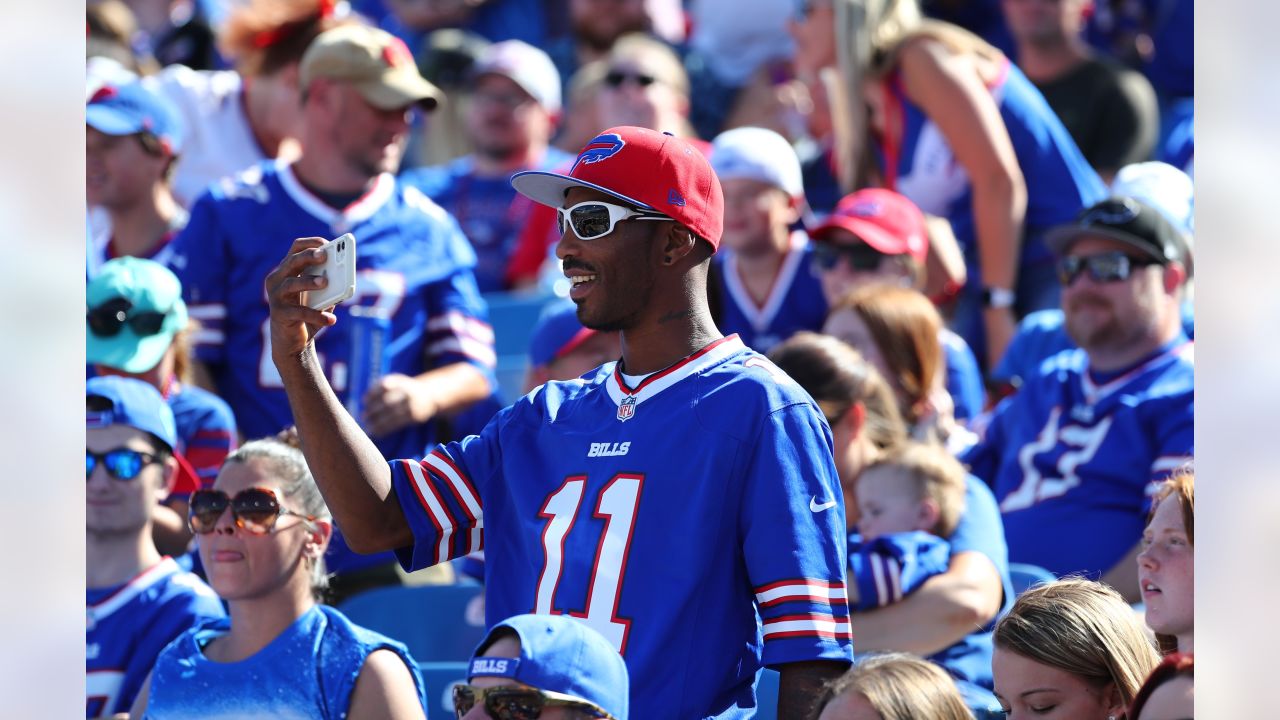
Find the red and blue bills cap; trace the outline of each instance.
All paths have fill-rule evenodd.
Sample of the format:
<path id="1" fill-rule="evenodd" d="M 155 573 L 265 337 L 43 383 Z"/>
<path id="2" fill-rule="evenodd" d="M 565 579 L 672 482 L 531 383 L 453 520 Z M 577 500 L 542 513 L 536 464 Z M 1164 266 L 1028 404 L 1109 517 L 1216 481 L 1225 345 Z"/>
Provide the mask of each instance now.
<path id="1" fill-rule="evenodd" d="M 688 141 L 670 134 L 633 126 L 620 126 L 605 130 L 585 145 L 567 174 L 539 171 L 518 172 L 510 181 L 518 192 L 541 204 L 556 208 L 562 207 L 568 190 L 574 187 L 590 188 L 612 196 L 636 208 L 655 211 L 672 218 L 718 249 L 723 227 L 724 200 L 720 183 L 704 153 Z"/>

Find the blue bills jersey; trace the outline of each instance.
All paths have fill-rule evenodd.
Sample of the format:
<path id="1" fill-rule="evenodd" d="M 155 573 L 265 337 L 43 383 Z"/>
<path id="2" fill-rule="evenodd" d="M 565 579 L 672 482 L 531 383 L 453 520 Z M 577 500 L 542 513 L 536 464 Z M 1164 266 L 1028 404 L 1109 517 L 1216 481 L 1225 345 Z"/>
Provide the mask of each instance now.
<path id="1" fill-rule="evenodd" d="M 712 262 L 717 264 L 714 283 L 709 292 L 718 293 L 720 310 L 716 325 L 724 335 L 737 334 L 749 348 L 764 354 L 799 330 L 820 331 L 828 309 L 818 278 L 811 265 L 812 247 L 806 234 L 793 231 L 790 246 L 782 261 L 769 294 L 762 302 L 757 302 L 746 288 L 737 267 L 737 256 L 731 249 L 723 248 L 714 256 Z"/>
<path id="2" fill-rule="evenodd" d="M 514 251 L 520 231 L 527 222 L 534 205 L 531 200 L 515 191 L 507 176 L 485 177 L 476 174 L 474 156 L 464 156 L 444 165 L 408 170 L 400 176 L 400 182 L 417 188 L 448 211 L 456 220 L 475 251 L 477 258 L 475 273 L 480 292 L 493 292 L 507 289 L 508 263 Z M 574 159 L 557 148 L 549 148 L 541 162 L 526 169 L 549 170 Z"/>
<path id="3" fill-rule="evenodd" d="M 181 280 L 189 313 L 204 326 L 196 337 L 195 357 L 209 366 L 220 395 L 231 405 L 241 432 L 249 438 L 272 435 L 292 423 L 290 409 L 269 348 L 269 312 L 263 287 L 264 278 L 285 256 L 294 239 L 309 236 L 333 237 L 349 231 L 357 238 L 357 285 L 355 295 L 337 308 L 338 323 L 316 338 L 316 348 L 331 386 L 345 404 L 353 353 L 348 310 L 356 305 L 380 308 L 391 316 L 391 331 L 385 348 L 389 372 L 413 376 L 435 367 L 468 361 L 490 374 L 495 361 L 492 331 L 472 273 L 474 253 L 449 215 L 417 190 L 399 185 L 391 175 L 381 175 L 365 195 L 340 211 L 330 207 L 303 187 L 287 163 L 266 163 L 214 187 L 197 201 L 185 231 L 174 241 L 173 269 Z M 407 428 L 374 440 L 387 458 L 420 454 L 433 440 L 434 422 Z"/>
<path id="4" fill-rule="evenodd" d="M 359 675 L 370 652 L 386 649 L 397 653 L 405 663 L 414 680 L 418 702 L 425 707 L 424 685 L 416 664 L 403 644 L 352 623 L 341 612 L 326 605 L 313 606 L 262 649 L 239 662 L 216 662 L 208 659 L 201 649 L 230 630 L 230 619 L 209 622 L 185 632 L 165 648 L 155 663 L 145 717 L 172 720 L 338 720 L 349 717 L 350 700 Z"/>
<path id="5" fill-rule="evenodd" d="M 1024 381 L 1023 387 L 996 409 L 982 439 L 963 458 L 977 475 L 992 485 L 1001 509 L 1012 562 L 1037 564 L 1059 575 L 1081 572 L 1095 578 L 1108 571 L 1140 540 L 1155 485 L 1193 456 L 1194 365 L 1192 344 L 1182 336 L 1125 372 L 1102 374 L 1090 370 L 1086 353 L 1078 349 L 1061 352 L 1043 363 L 1037 375 Z"/>
<path id="6" fill-rule="evenodd" d="M 857 532 L 848 537 L 849 580 L 857 589 L 858 601 L 851 604 L 853 611 L 865 611 L 895 603 L 919 587 L 928 578 L 946 571 L 950 561 L 950 545 L 946 540 L 922 531 L 886 534 L 868 541 Z"/>
<path id="7" fill-rule="evenodd" d="M 173 559 L 167 558 L 120 586 L 87 589 L 86 665 L 87 669 L 86 696 L 87 717 L 107 716 L 128 711 L 159 654 L 170 641 L 201 621 L 224 617 L 224 610 L 216 594 L 195 575 L 181 570 Z"/>
<path id="8" fill-rule="evenodd" d="M 844 575 L 846 560 L 844 514 L 828 427 L 810 397 L 775 366 L 731 335 L 629 388 L 614 361 L 575 381 L 547 383 L 499 413 L 480 435 L 440 447 L 422 460 L 392 461 L 393 487 L 414 534 L 415 544 L 397 551 L 406 569 L 429 566 L 485 548 L 487 623 L 521 613 L 564 614 L 580 618 L 609 639 L 625 658 L 630 672 L 632 715 L 645 718 L 748 717 L 754 715 L 754 680 L 760 666 L 815 660 L 851 661 L 852 649 Z"/>

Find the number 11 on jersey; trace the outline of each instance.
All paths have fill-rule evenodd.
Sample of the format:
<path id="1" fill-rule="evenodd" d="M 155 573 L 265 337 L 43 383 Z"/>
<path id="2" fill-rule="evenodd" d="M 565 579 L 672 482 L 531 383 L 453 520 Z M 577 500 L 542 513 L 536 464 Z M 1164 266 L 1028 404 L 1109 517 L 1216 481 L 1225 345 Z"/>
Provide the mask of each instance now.
<path id="1" fill-rule="evenodd" d="M 606 521 L 598 540 L 585 605 L 585 612 L 568 611 L 568 615 L 581 618 L 611 642 L 621 654 L 625 649 L 630 620 L 618 617 L 618 603 L 634 528 L 637 510 L 644 479 L 643 475 L 622 473 L 614 476 L 599 492 L 592 517 Z M 544 562 L 538 581 L 534 612 L 541 614 L 557 614 L 555 597 L 563 569 L 565 548 L 583 499 L 587 481 L 586 476 L 571 476 L 546 499 L 537 517 L 548 520 L 542 534 Z"/>

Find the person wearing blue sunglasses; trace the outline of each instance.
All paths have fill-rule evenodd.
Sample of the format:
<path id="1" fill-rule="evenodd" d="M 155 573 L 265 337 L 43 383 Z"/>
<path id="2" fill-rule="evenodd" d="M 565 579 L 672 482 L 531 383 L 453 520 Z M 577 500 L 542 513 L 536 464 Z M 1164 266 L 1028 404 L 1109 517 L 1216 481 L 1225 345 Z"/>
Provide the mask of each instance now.
<path id="1" fill-rule="evenodd" d="M 86 709 L 88 718 L 127 712 L 160 651 L 179 634 L 204 619 L 224 617 L 223 607 L 214 592 L 196 576 L 182 570 L 172 558 L 162 556 L 153 539 L 154 512 L 168 493 L 179 466 L 172 450 L 176 437 L 175 421 L 167 403 L 157 390 L 145 381 L 122 377 L 94 377 L 86 385 L 86 568 L 87 602 L 86 659 Z"/>

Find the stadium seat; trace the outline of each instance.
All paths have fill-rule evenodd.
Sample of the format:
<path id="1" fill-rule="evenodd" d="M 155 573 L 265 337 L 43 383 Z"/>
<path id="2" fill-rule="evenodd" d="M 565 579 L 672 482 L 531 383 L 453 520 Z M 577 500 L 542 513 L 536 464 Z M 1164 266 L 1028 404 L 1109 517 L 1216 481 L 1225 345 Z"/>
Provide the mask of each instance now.
<path id="1" fill-rule="evenodd" d="M 467 662 L 419 662 L 418 666 L 424 681 L 428 717 L 437 718 L 453 718 L 452 685 L 466 682 Z"/>
<path id="2" fill-rule="evenodd" d="M 757 701 L 757 712 L 755 716 L 756 720 L 776 720 L 779 685 L 779 674 L 772 669 L 764 668 L 760 672 L 756 689 Z"/>
<path id="3" fill-rule="evenodd" d="M 532 330 L 547 303 L 556 299 L 554 295 L 544 294 L 531 295 L 523 293 L 496 292 L 484 294 L 484 298 L 488 306 L 490 322 L 494 331 L 497 366 L 495 370 L 499 385 L 499 395 L 504 403 L 510 403 L 522 396 L 523 384 L 528 364 L 528 348 Z"/>
<path id="4" fill-rule="evenodd" d="M 1034 585 L 1052 581 L 1058 579 L 1051 571 L 1036 565 L 1024 563 L 1009 563 L 1009 571 L 1015 595 L 1020 595 L 1026 590 Z"/>
<path id="5" fill-rule="evenodd" d="M 483 588 L 476 585 L 426 585 L 378 588 L 360 593 L 343 602 L 338 609 L 356 623 L 405 643 L 418 663 L 468 661 L 477 644 L 482 640 L 485 632 L 483 612 L 477 612 Z M 469 608 L 474 601 L 478 606 Z"/>

